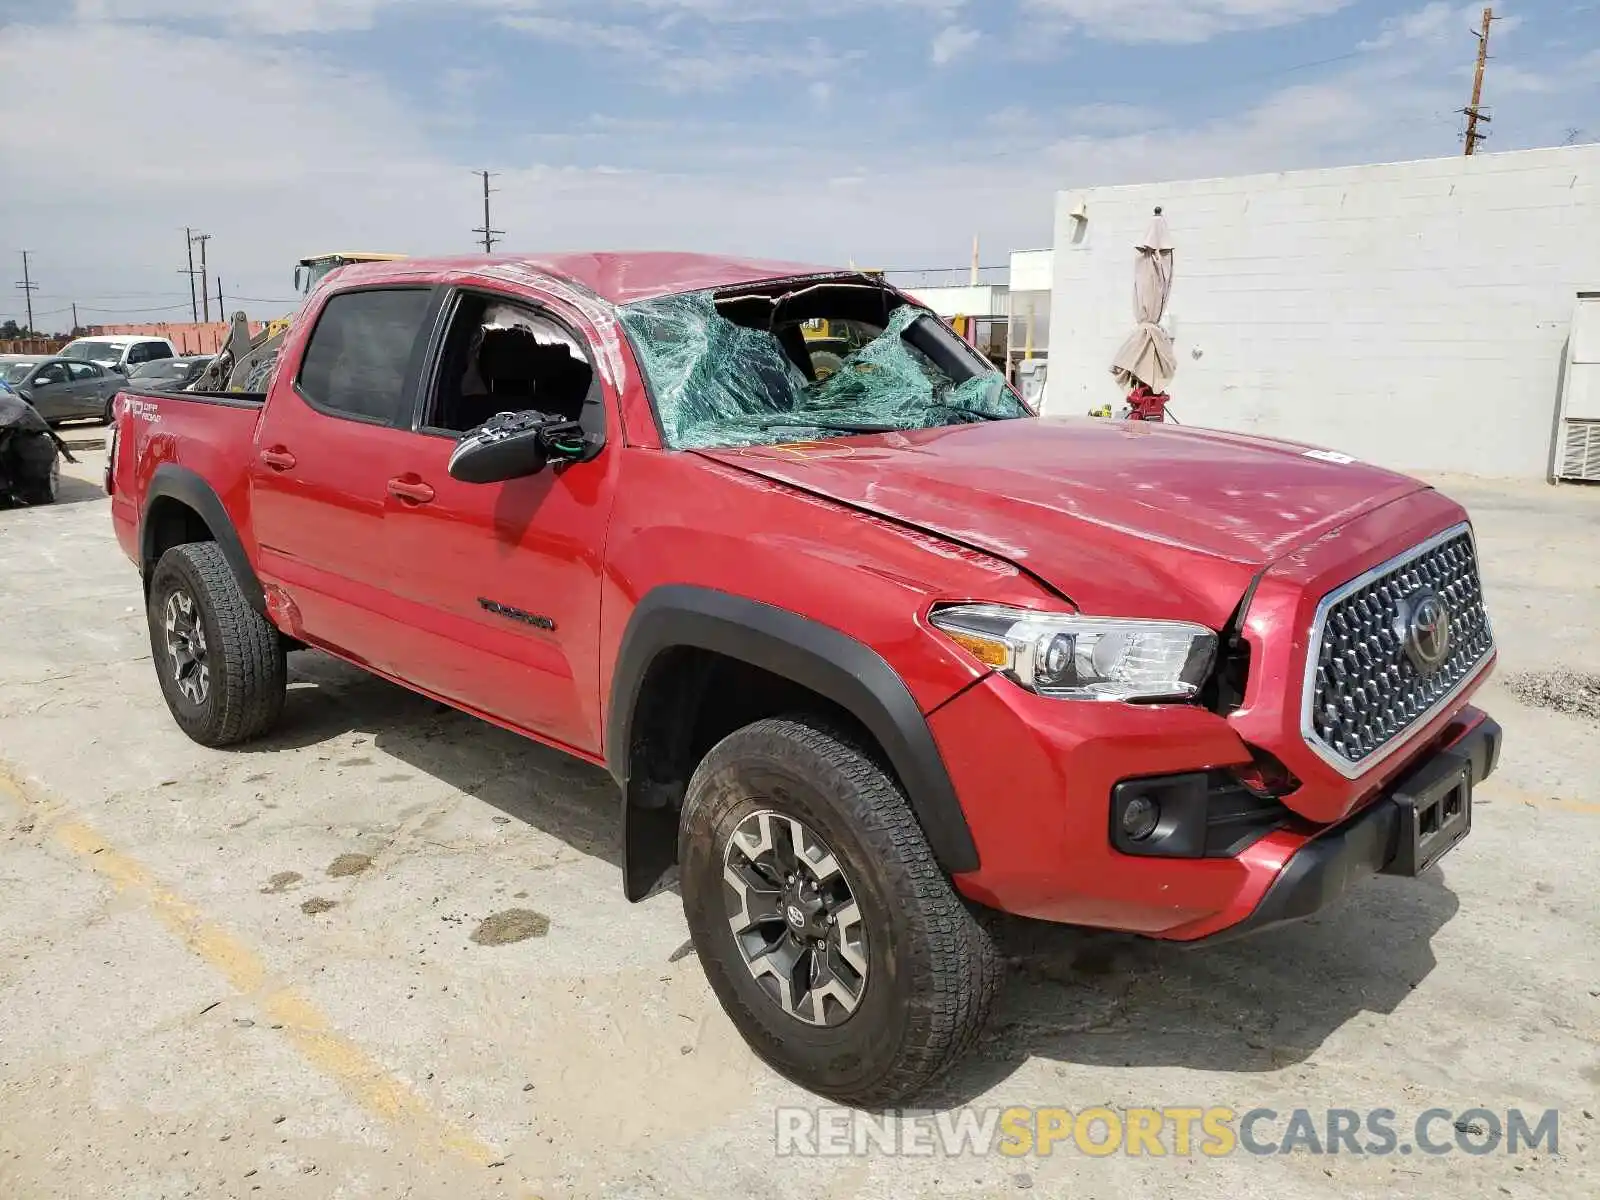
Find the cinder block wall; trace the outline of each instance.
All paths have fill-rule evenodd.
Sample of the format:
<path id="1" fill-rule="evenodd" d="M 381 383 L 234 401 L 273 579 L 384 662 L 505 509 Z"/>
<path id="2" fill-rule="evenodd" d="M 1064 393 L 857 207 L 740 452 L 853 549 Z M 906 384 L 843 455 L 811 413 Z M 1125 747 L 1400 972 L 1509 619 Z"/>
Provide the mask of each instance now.
<path id="1" fill-rule="evenodd" d="M 1176 248 L 1176 281 L 1168 323 L 1175 337 L 1180 366 L 1171 391 L 1178 421 L 1320 444 L 1393 467 L 1499 476 L 1544 476 L 1548 468 L 1563 355 L 1578 292 L 1600 290 L 1600 145 L 1328 170 L 1062 192 L 1058 197 L 1047 414 L 1076 415 L 1123 395 L 1108 371 L 1115 349 L 1132 330 L 1133 251 L 1158 204 L 1164 207 Z"/>

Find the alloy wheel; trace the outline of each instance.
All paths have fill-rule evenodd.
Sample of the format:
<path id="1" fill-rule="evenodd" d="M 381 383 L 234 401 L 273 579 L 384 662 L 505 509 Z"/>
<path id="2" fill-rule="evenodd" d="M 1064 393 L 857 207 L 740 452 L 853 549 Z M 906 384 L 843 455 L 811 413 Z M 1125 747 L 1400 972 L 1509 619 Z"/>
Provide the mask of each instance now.
<path id="1" fill-rule="evenodd" d="M 165 646 L 171 662 L 174 680 L 181 693 L 196 706 L 204 704 L 209 692 L 209 669 L 204 628 L 194 600 L 186 590 L 177 589 L 169 595 L 165 608 Z"/>
<path id="2" fill-rule="evenodd" d="M 724 850 L 724 891 L 730 930 L 746 966 L 762 990 L 788 1014 L 808 1024 L 825 1027 L 840 1026 L 856 1012 L 866 988 L 868 967 L 866 935 L 854 890 L 833 853 L 817 834 L 797 818 L 770 811 L 757 811 L 741 820 Z"/>

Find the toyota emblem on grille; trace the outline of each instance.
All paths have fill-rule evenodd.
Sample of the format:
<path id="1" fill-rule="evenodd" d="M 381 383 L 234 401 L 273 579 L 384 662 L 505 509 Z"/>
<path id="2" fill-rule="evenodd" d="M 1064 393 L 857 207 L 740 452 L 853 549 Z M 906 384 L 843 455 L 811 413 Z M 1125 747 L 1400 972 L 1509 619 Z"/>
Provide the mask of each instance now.
<path id="1" fill-rule="evenodd" d="M 1418 670 L 1429 675 L 1443 666 L 1449 656 L 1450 646 L 1450 613 L 1443 601 L 1436 594 L 1424 593 L 1401 604 L 1398 633 L 1408 655 Z"/>

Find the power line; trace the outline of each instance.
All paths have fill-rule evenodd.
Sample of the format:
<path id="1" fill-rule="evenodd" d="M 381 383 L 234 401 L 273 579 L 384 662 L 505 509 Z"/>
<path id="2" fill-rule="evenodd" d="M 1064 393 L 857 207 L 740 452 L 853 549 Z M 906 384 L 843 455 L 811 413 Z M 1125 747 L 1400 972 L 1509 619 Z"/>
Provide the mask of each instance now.
<path id="1" fill-rule="evenodd" d="M 25 296 L 28 330 L 33 331 L 34 315 L 32 303 L 34 292 L 39 291 L 39 285 L 32 281 L 30 270 L 29 256 L 31 252 L 27 250 L 22 250 L 23 279 L 14 285 L 23 291 Z"/>
<path id="2" fill-rule="evenodd" d="M 187 293 L 159 291 L 135 291 L 118 293 L 92 293 L 93 298 L 103 300 L 154 299 L 182 299 Z M 65 301 L 72 295 L 82 296 L 83 292 L 71 293 L 48 293 L 41 290 L 36 295 L 42 299 Z"/>
<path id="3" fill-rule="evenodd" d="M 493 228 L 490 207 L 490 197 L 493 191 L 490 185 L 492 173 L 487 170 L 472 172 L 482 177 L 483 185 L 484 221 L 483 228 L 474 228 L 474 232 L 482 235 L 484 254 L 492 254 L 494 246 L 502 237 L 505 231 Z"/>
<path id="4" fill-rule="evenodd" d="M 89 312 L 114 315 L 127 315 L 151 313 L 181 311 L 191 306 L 181 303 L 173 305 L 139 308 L 110 308 L 93 305 L 79 305 L 85 312 Z M 55 310 L 63 313 L 67 309 Z"/>
<path id="5" fill-rule="evenodd" d="M 1483 111 L 1481 104 L 1492 22 L 1496 19 L 1492 7 L 1486 7 L 1483 11 L 1481 32 L 1473 31 L 1479 43 L 1471 102 L 1465 109 L 1459 111 L 1468 118 L 1464 137 L 1465 155 L 1470 156 L 1474 154 L 1478 144 L 1488 137 L 1488 133 L 1479 133 L 1479 123 L 1489 124 L 1493 119 Z"/>

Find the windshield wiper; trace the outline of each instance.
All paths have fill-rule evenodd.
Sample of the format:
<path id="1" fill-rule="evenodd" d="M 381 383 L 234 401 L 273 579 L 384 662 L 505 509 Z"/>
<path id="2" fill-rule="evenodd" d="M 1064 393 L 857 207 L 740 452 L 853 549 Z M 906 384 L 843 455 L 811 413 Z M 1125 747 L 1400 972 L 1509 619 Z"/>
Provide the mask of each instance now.
<path id="1" fill-rule="evenodd" d="M 897 432 L 902 429 L 901 425 L 860 421 L 839 420 L 823 417 L 804 419 L 797 416 L 763 419 L 755 423 L 758 428 L 812 428 L 851 433 L 876 433 Z"/>

